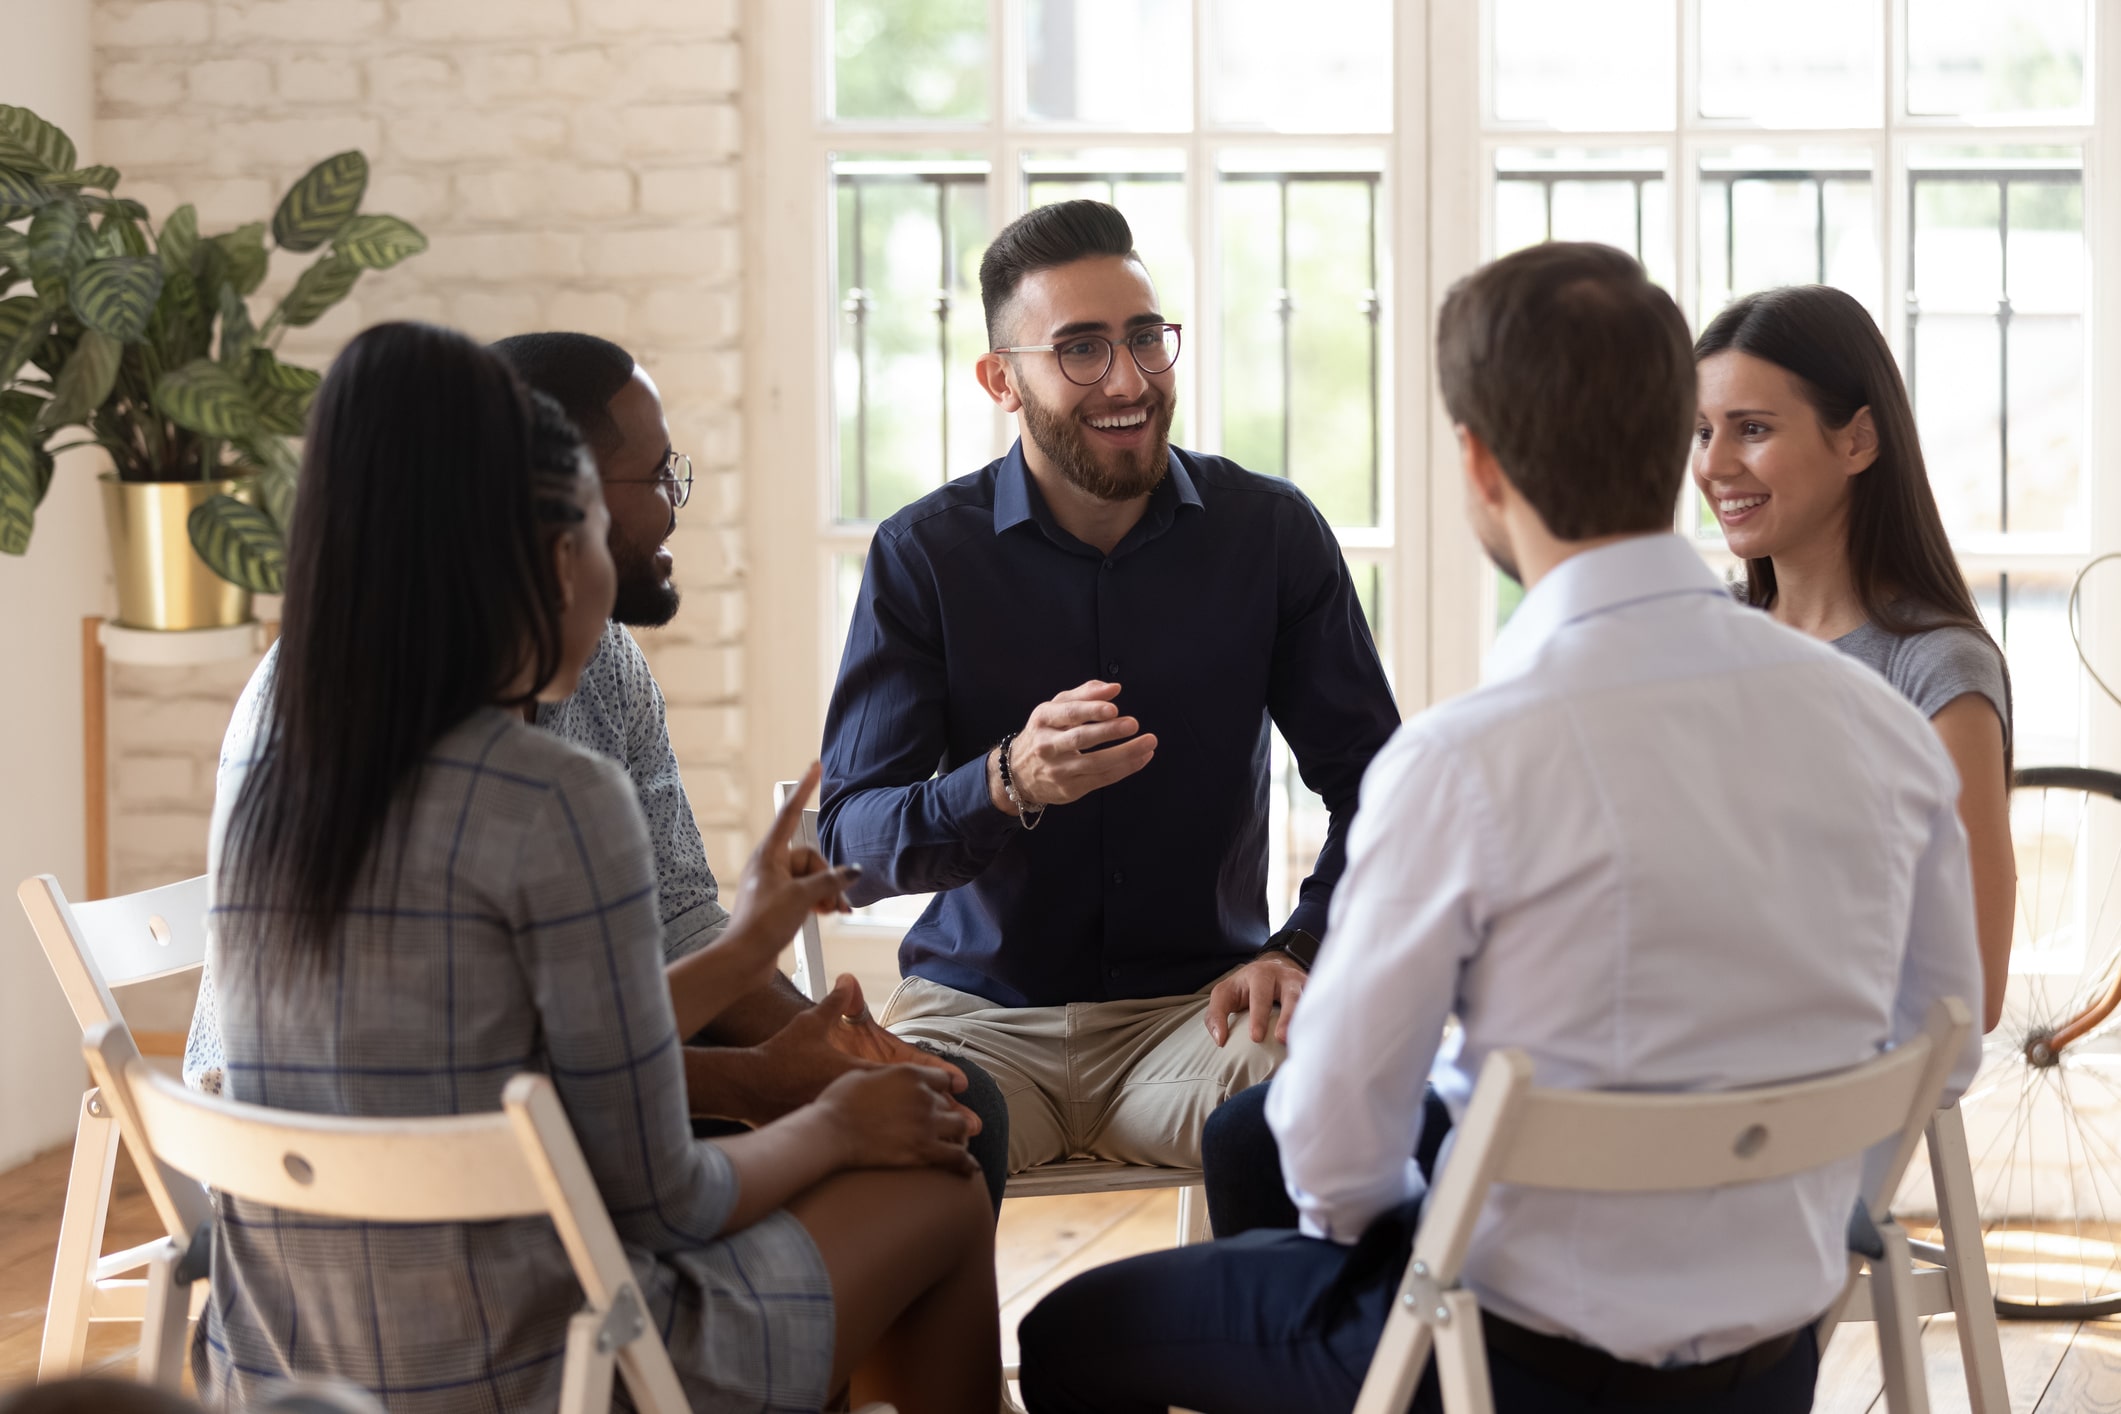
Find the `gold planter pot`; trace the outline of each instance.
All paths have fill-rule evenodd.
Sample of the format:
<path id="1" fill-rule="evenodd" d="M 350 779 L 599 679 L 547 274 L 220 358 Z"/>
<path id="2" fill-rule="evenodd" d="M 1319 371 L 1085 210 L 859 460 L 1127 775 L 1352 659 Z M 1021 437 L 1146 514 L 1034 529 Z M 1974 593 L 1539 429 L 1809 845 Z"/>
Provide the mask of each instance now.
<path id="1" fill-rule="evenodd" d="M 186 523 L 192 509 L 216 494 L 241 494 L 244 481 L 128 482 L 108 472 L 100 477 L 118 592 L 118 623 L 131 629 L 184 630 L 232 627 L 250 619 L 251 593 L 214 575 L 192 548 Z"/>

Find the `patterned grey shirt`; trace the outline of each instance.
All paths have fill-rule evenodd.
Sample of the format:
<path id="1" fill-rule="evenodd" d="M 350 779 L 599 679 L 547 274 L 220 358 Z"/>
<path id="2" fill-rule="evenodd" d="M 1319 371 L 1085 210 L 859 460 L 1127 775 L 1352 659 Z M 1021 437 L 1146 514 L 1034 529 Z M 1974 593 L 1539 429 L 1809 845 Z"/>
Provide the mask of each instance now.
<path id="1" fill-rule="evenodd" d="M 727 921 L 668 736 L 664 698 L 637 643 L 622 625 L 609 624 L 572 697 L 537 707 L 538 726 L 624 766 L 640 802 L 654 856 L 666 963 L 695 951 L 718 937 Z M 216 785 L 216 800 L 233 800 L 233 769 L 249 759 L 277 654 L 277 644 L 263 658 L 240 696 L 221 750 Z M 217 1023 L 215 987 L 210 963 L 202 976 L 182 1069 L 187 1084 L 210 1093 L 220 1093 L 222 1083 L 222 1040 Z"/>
<path id="2" fill-rule="evenodd" d="M 804 1227 L 785 1211 L 724 1235 L 737 1184 L 725 1154 L 690 1133 L 680 1045 L 663 970 L 655 872 L 635 786 L 614 762 L 489 707 L 445 735 L 372 849 L 400 866 L 359 883 L 341 917 L 329 966 L 277 965 L 257 947 L 231 952 L 227 921 L 251 905 L 226 887 L 220 846 L 247 757 L 226 762 L 213 831 L 215 895 L 208 952 L 219 972 L 227 1093 L 239 1101 L 329 1115 L 408 1116 L 493 1111 L 510 1076 L 526 1069 L 550 1075 L 695 1411 L 815 1411 L 826 1396 L 835 1334 L 829 1275 Z M 211 1297 L 194 1339 L 193 1374 L 210 1407 L 248 1408 L 289 1373 L 336 1376 L 368 1387 L 396 1414 L 551 1409 L 557 1401 L 567 1326 L 582 1296 L 556 1232 L 542 1219 L 468 1224 L 329 1222 L 216 1194 Z"/>

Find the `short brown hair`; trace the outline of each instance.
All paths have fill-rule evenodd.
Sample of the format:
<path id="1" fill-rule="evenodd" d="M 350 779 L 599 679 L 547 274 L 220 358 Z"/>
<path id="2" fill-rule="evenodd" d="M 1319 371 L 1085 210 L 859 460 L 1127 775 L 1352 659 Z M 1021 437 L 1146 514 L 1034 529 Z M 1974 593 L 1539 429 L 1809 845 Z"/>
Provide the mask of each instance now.
<path id="1" fill-rule="evenodd" d="M 1697 413 L 1695 373 L 1688 327 L 1669 296 L 1649 281 L 1640 263 L 1617 249 L 1592 243 L 1545 243 L 1494 260 L 1452 286 L 1439 317 L 1437 356 L 1442 395 L 1449 415 L 1487 445 L 1509 480 L 1557 538 L 1572 540 L 1668 528 L 1672 523 Z"/>

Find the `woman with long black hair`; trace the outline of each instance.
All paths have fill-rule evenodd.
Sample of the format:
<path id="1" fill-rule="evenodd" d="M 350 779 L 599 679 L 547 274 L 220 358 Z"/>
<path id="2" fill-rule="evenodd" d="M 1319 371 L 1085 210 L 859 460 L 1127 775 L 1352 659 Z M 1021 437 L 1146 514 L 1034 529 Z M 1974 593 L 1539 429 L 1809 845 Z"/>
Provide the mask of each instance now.
<path id="1" fill-rule="evenodd" d="M 2003 655 L 1982 624 L 1948 541 L 1928 479 L 1909 396 L 1886 342 L 1864 307 L 1842 290 L 1815 285 L 1778 288 L 1737 299 L 1712 321 L 1696 343 L 1700 410 L 1692 472 L 1735 553 L 1746 561 L 1744 596 L 1780 622 L 1827 641 L 1876 668 L 1931 720 L 1962 779 L 1959 813 L 1968 836 L 1984 975 L 1986 1028 L 2000 1020 L 2008 974 L 2016 885 L 2008 806 L 2012 730 L 2009 681 Z"/>
<path id="2" fill-rule="evenodd" d="M 317 395 L 293 522 L 279 659 L 214 824 L 214 964 L 232 1099 L 332 1115 L 420 1115 L 494 1110 L 509 1076 L 527 1068 L 551 1075 L 695 1410 L 817 1409 L 839 1391 L 934 1410 L 992 1410 L 999 1383 L 991 1215 L 940 1070 L 879 1066 L 842 1076 L 815 1103 L 752 1133 L 710 1142 L 691 1137 L 677 1017 L 662 962 L 653 860 L 635 792 L 620 767 L 528 724 L 526 704 L 566 697 L 604 630 L 615 592 L 600 485 L 578 437 L 554 405 L 532 403 L 502 360 L 457 333 L 420 324 L 371 328 L 341 354 Z M 366 1385 L 397 1412 L 553 1407 L 568 1321 L 582 1298 L 556 1234 L 543 1220 L 461 1225 L 324 1224 L 224 1196 L 214 1232 L 213 1291 L 194 1357 L 200 1389 L 238 1407 L 286 1372 L 331 1374 Z M 734 997 L 763 983 L 804 911 L 833 906 L 850 876 L 788 846 L 799 800 L 753 856 L 728 931 L 695 959 L 716 981 L 699 995 Z"/>

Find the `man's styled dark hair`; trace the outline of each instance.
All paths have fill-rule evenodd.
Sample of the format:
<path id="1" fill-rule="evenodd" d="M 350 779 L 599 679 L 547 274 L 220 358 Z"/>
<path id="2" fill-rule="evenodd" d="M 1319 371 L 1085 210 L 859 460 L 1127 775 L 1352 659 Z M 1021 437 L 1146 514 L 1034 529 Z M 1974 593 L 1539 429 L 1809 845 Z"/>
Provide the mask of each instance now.
<path id="1" fill-rule="evenodd" d="M 541 332 L 508 337 L 489 346 L 512 367 L 526 385 L 555 399 L 594 450 L 608 452 L 619 443 L 622 434 L 608 411 L 608 403 L 629 381 L 636 365 L 632 356 L 617 344 L 593 335 L 569 332 Z"/>
<path id="2" fill-rule="evenodd" d="M 1545 243 L 1499 258 L 1456 283 L 1445 298 L 1438 325 L 1438 371 L 1448 414 L 1487 445 L 1511 483 L 1559 539 L 1574 540 L 1670 528 L 1684 476 L 1697 409 L 1694 363 L 1686 322 L 1668 295 L 1649 281 L 1640 263 L 1617 249 L 1590 243 Z"/>
<path id="3" fill-rule="evenodd" d="M 990 348 L 1004 343 L 1001 318 L 1024 278 L 1039 271 L 1098 256 L 1139 260 L 1128 221 L 1115 206 L 1090 199 L 1074 199 L 1036 208 L 1015 219 L 997 235 L 982 257 L 980 268 L 981 293 Z"/>

